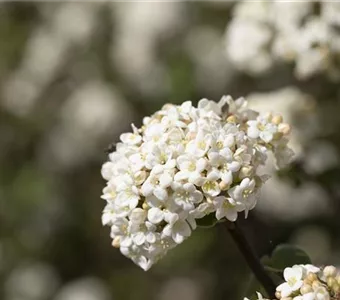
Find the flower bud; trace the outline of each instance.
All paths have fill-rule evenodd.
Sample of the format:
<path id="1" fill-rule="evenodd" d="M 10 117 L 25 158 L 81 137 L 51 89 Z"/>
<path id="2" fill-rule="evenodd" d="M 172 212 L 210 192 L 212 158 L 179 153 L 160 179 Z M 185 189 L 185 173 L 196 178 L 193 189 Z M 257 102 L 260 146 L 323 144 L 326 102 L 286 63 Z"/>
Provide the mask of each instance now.
<path id="1" fill-rule="evenodd" d="M 335 267 L 333 266 L 326 266 L 323 270 L 323 272 L 324 276 L 328 277 L 332 276 L 332 277 L 336 275 L 337 271 Z"/>
<path id="2" fill-rule="evenodd" d="M 226 182 L 221 181 L 219 184 L 220 189 L 223 191 L 224 191 L 228 189 L 230 185 L 225 183 Z"/>
<path id="3" fill-rule="evenodd" d="M 307 276 L 307 279 L 311 282 L 313 283 L 316 279 L 317 281 L 317 275 L 315 273 L 309 272 Z"/>
<path id="4" fill-rule="evenodd" d="M 236 123 L 237 121 L 237 119 L 235 115 L 231 115 L 227 118 L 227 122 L 230 123 Z"/>
<path id="5" fill-rule="evenodd" d="M 331 277 L 330 277 L 328 278 L 327 279 L 327 284 L 330 288 L 333 284 L 337 283 L 336 282 L 335 278 Z"/>
<path id="6" fill-rule="evenodd" d="M 314 280 L 316 281 L 313 281 L 312 286 L 314 290 L 315 290 L 321 286 L 321 284 L 318 280 Z"/>
<path id="7" fill-rule="evenodd" d="M 251 166 L 245 166 L 243 167 L 242 167 L 240 171 L 239 176 L 242 179 L 243 178 L 252 176 L 254 168 Z"/>
<path id="8" fill-rule="evenodd" d="M 119 248 L 120 246 L 120 237 L 118 236 L 114 238 L 112 242 L 112 246 L 116 248 Z"/>
<path id="9" fill-rule="evenodd" d="M 278 124 L 282 123 L 283 119 L 281 115 L 275 115 L 274 117 L 273 115 L 272 122 L 273 123 L 276 125 L 280 125 Z"/>
<path id="10" fill-rule="evenodd" d="M 312 286 L 308 284 L 304 284 L 300 289 L 301 294 L 303 295 L 309 293 L 313 291 Z"/>
<path id="11" fill-rule="evenodd" d="M 284 134 L 284 135 L 288 135 L 290 133 L 291 129 L 290 125 L 286 123 L 282 123 L 278 125 L 278 131 Z"/>

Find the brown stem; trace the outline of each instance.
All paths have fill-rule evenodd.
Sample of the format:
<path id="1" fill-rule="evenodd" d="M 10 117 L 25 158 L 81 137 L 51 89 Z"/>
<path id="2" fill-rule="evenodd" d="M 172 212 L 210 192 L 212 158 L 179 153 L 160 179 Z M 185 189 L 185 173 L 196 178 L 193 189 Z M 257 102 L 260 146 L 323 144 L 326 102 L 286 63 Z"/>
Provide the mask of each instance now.
<path id="1" fill-rule="evenodd" d="M 262 285 L 266 291 L 266 292 L 271 299 L 276 299 L 275 295 L 276 287 L 273 281 L 269 275 L 268 275 L 256 254 L 247 240 L 241 229 L 238 225 L 238 222 L 232 222 L 228 221 L 224 223 L 227 229 L 246 261 L 248 265 L 254 274 L 257 279 Z"/>

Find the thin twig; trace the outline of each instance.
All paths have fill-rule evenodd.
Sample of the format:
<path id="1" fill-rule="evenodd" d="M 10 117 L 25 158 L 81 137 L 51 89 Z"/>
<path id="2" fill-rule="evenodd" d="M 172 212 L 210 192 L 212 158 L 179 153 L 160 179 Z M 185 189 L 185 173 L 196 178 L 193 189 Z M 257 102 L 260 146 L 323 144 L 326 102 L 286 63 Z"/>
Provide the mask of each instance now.
<path id="1" fill-rule="evenodd" d="M 242 231 L 238 225 L 237 221 L 233 222 L 226 221 L 224 224 L 244 257 L 248 265 L 254 274 L 257 279 L 262 285 L 266 291 L 266 292 L 271 299 L 275 299 L 275 293 L 276 287 L 273 281 L 264 268 L 256 254 L 250 245 Z"/>

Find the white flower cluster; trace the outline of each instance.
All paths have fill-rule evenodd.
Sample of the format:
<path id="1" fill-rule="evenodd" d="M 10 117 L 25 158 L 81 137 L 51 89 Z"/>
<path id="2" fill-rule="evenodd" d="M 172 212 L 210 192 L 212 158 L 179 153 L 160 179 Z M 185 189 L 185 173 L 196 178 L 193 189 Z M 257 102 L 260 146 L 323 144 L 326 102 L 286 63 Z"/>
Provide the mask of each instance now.
<path id="1" fill-rule="evenodd" d="M 237 68 L 251 74 L 259 74 L 266 71 L 272 67 L 274 63 L 281 61 L 295 63 L 295 75 L 300 79 L 304 79 L 318 73 L 326 73 L 334 80 L 340 80 L 340 33 L 338 29 L 340 22 L 340 1 L 284 1 L 276 0 L 270 1 L 262 0 L 260 1 L 243 1 L 236 4 L 234 11 L 234 17 L 226 30 L 226 47 L 228 56 Z"/>
<path id="2" fill-rule="evenodd" d="M 321 269 L 312 265 L 295 265 L 292 267 L 286 268 L 283 273 L 285 282 L 277 286 L 276 299 L 285 300 L 325 300 L 338 299 L 340 292 L 340 274 L 334 266 L 327 266 Z M 257 292 L 258 300 L 265 300 L 261 294 Z M 248 298 L 244 298 L 245 300 L 249 300 Z"/>
<path id="3" fill-rule="evenodd" d="M 261 185 L 269 176 L 259 175 L 258 167 L 264 164 L 269 151 L 273 153 L 279 167 L 285 165 L 292 158 L 292 152 L 287 145 L 290 126 L 282 121 L 282 116 L 269 114 L 261 115 L 246 108 L 246 102 L 242 97 L 235 101 L 229 96 L 224 96 L 219 103 L 205 99 L 200 100 L 196 109 L 189 100 L 179 106 L 168 104 L 151 116 L 143 118 L 143 126 L 139 129 L 132 125 L 133 132 L 120 135 L 121 142 L 116 145 L 116 151 L 109 154 L 109 161 L 102 166 L 102 175 L 107 182 L 102 197 L 107 203 L 102 216 L 102 224 L 111 226 L 111 236 L 113 240 L 113 246 L 120 248 L 121 252 L 145 270 L 149 268 L 170 249 L 183 242 L 196 227 L 196 220 L 214 212 L 217 220 L 224 218 L 235 222 L 239 212 L 245 211 L 245 215 L 255 206 Z"/>

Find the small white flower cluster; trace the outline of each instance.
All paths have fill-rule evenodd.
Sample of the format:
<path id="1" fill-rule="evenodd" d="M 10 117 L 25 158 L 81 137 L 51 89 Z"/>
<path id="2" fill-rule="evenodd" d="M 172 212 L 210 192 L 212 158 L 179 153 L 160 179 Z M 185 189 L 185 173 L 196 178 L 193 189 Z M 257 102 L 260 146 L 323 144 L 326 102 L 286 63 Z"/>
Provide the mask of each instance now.
<path id="1" fill-rule="evenodd" d="M 284 276 L 285 282 L 279 285 L 276 290 L 276 299 L 285 300 L 324 300 L 339 299 L 340 293 L 340 274 L 334 266 L 327 266 L 321 269 L 312 265 L 294 265 L 293 267 L 285 269 L 283 274 Z M 258 300 L 265 300 L 261 294 L 257 292 Z"/>
<path id="2" fill-rule="evenodd" d="M 293 62 L 295 66 L 295 75 L 300 79 L 304 79 L 318 73 L 325 73 L 335 80 L 340 80 L 340 36 L 338 28 L 340 24 L 340 2 L 334 1 L 284 1 L 276 0 L 270 1 L 262 0 L 260 1 L 246 1 L 238 2 L 234 9 L 234 18 L 228 26 L 226 33 L 226 49 L 231 62 L 239 69 L 252 74 L 260 74 L 270 69 L 276 61 Z"/>
<path id="3" fill-rule="evenodd" d="M 148 269 L 170 249 L 183 242 L 196 227 L 196 220 L 214 212 L 217 220 L 224 218 L 235 222 L 239 212 L 245 211 L 245 215 L 255 206 L 261 186 L 268 176 L 259 174 L 258 167 L 265 164 L 268 152 L 272 152 L 275 156 L 278 167 L 284 166 L 292 157 L 292 151 L 287 145 L 290 126 L 282 121 L 282 116 L 269 114 L 261 115 L 246 108 L 246 102 L 242 97 L 235 101 L 229 96 L 224 96 L 219 103 L 205 99 L 200 100 L 196 109 L 189 100 L 178 106 L 168 104 L 151 116 L 143 118 L 143 126 L 139 129 L 132 125 L 133 132 L 120 135 L 121 142 L 116 145 L 116 151 L 109 154 L 109 161 L 102 166 L 102 176 L 108 182 L 101 197 L 108 202 L 102 214 L 102 224 L 111 226 L 111 235 L 114 247 L 119 247 L 122 253 L 144 269 Z"/>

